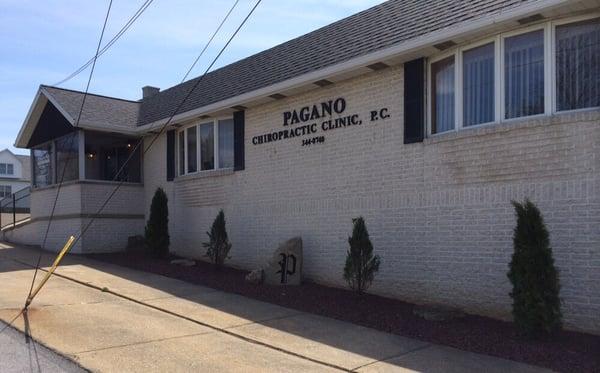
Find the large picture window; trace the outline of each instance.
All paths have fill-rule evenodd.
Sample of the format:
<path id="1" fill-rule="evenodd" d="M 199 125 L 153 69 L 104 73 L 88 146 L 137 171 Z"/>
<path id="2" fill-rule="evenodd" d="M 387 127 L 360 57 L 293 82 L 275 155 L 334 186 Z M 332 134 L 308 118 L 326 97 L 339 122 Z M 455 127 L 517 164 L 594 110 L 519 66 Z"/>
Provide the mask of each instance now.
<path id="1" fill-rule="evenodd" d="M 556 28 L 556 39 L 555 43 L 556 53 L 556 75 L 557 111 L 580 109 L 600 106 L 600 19 L 593 20 L 558 26 Z"/>
<path id="2" fill-rule="evenodd" d="M 183 175 L 195 173 L 199 171 L 207 171 L 217 169 L 233 168 L 233 144 L 234 138 L 233 123 L 233 119 L 228 118 L 226 119 L 219 119 L 194 125 L 183 129 L 178 132 L 179 140 L 177 145 L 178 147 L 179 175 Z M 187 162 L 187 169 L 183 163 L 184 158 Z M 195 167 L 190 167 L 191 163 Z"/>

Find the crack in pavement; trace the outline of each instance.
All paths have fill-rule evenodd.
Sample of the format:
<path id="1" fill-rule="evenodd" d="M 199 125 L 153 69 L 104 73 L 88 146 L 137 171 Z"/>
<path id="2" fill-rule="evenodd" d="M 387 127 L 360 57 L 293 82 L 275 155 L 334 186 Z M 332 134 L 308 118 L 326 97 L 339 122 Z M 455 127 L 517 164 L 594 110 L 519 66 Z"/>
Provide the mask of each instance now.
<path id="1" fill-rule="evenodd" d="M 350 371 L 355 372 L 356 372 L 360 369 L 367 367 L 380 362 L 383 362 L 398 358 L 409 354 L 429 348 L 433 346 L 433 344 L 429 343 L 425 344 L 427 345 L 420 346 L 410 350 L 402 352 L 402 353 L 396 355 L 390 356 L 364 364 L 354 368 Z"/>

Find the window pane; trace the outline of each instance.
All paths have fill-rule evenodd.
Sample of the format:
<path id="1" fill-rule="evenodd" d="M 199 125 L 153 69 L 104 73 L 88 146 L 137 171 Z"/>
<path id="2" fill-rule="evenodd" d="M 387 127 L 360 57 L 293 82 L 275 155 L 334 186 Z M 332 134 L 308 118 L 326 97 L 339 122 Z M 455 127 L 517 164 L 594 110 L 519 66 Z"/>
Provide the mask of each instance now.
<path id="1" fill-rule="evenodd" d="M 187 129 L 187 159 L 188 165 L 187 169 L 188 173 L 196 172 L 198 170 L 197 163 L 197 127 L 195 126 Z"/>
<path id="2" fill-rule="evenodd" d="M 184 176 L 185 172 L 185 134 L 182 130 L 178 135 L 179 137 L 179 143 L 178 147 L 179 155 L 179 174 Z"/>
<path id="3" fill-rule="evenodd" d="M 62 181 L 69 181 L 79 179 L 79 164 L 78 160 L 79 138 L 78 133 L 75 132 L 70 135 L 64 137 L 56 141 L 57 171 L 56 179 L 58 182 Z"/>
<path id="4" fill-rule="evenodd" d="M 200 126 L 201 144 L 201 170 L 209 170 L 214 169 L 214 126 L 211 122 L 207 124 L 203 124 Z"/>
<path id="5" fill-rule="evenodd" d="M 33 160 L 33 170 L 34 186 L 38 187 L 49 186 L 52 182 L 52 168 L 51 164 L 52 154 L 52 149 L 50 144 L 47 144 L 32 150 Z"/>
<path id="6" fill-rule="evenodd" d="M 557 110 L 569 110 L 600 106 L 600 19 L 561 26 L 557 26 L 556 33 Z"/>
<path id="7" fill-rule="evenodd" d="M 85 131 L 85 175 L 86 179 L 96 180 L 133 182 L 137 183 L 141 181 L 141 146 L 134 151 L 137 139 L 100 133 Z M 124 164 L 129 159 L 128 163 Z"/>
<path id="8" fill-rule="evenodd" d="M 0 174 L 6 174 L 7 172 L 7 164 L 3 163 L 0 163 Z"/>
<path id="9" fill-rule="evenodd" d="M 233 167 L 234 159 L 234 151 L 233 147 L 234 135 L 234 123 L 232 119 L 218 121 L 219 123 L 219 168 L 229 168 Z"/>
<path id="10" fill-rule="evenodd" d="M 505 119 L 514 118 L 544 113 L 544 44 L 543 29 L 505 39 Z"/>
<path id="11" fill-rule="evenodd" d="M 432 119 L 432 133 L 439 133 L 454 129 L 455 113 L 455 64 L 453 56 L 432 64 L 431 68 L 432 74 L 432 108 L 433 112 Z"/>
<path id="12" fill-rule="evenodd" d="M 14 165 L 12 164 L 7 164 L 7 174 L 12 175 L 14 174 Z"/>
<path id="13" fill-rule="evenodd" d="M 463 104 L 464 126 L 469 126 L 494 121 L 494 44 L 491 43 L 486 45 L 464 52 L 463 57 Z"/>

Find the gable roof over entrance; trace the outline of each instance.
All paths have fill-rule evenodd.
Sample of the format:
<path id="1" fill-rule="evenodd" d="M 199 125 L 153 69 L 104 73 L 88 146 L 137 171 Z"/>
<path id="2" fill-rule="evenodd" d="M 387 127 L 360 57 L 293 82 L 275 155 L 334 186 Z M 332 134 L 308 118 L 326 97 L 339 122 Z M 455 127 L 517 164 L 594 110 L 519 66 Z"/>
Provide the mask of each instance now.
<path id="1" fill-rule="evenodd" d="M 49 113 L 53 113 L 55 117 L 60 114 L 61 120 L 56 119 L 48 125 L 60 126 L 57 128 L 46 128 L 45 132 L 56 131 L 55 135 L 60 135 L 72 129 L 67 126 L 74 127 L 77 122 L 77 118 L 81 109 L 84 93 L 76 91 L 41 85 L 15 143 L 15 146 L 23 148 L 32 146 L 31 139 L 41 131 L 37 128 L 41 118 Z M 134 134 L 138 117 L 140 102 L 126 100 L 92 94 L 88 93 L 78 126 L 83 129 L 130 134 Z"/>

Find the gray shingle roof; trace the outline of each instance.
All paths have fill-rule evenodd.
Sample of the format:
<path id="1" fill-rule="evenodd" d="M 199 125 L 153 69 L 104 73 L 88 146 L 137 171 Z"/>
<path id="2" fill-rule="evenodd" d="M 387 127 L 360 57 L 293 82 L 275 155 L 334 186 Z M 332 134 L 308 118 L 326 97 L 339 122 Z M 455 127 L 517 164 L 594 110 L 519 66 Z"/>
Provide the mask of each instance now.
<path id="1" fill-rule="evenodd" d="M 113 126 L 119 128 L 130 129 L 135 128 L 138 118 L 140 102 L 125 100 L 92 94 L 88 94 L 80 120 L 80 124 L 91 124 L 101 126 Z M 47 86 L 40 87 L 46 91 L 76 122 L 80 109 L 84 94 L 83 92 L 70 90 Z"/>
<path id="2" fill-rule="evenodd" d="M 454 26 L 462 22 L 499 13 L 526 3 L 535 3 L 541 0 L 391 0 L 264 51 L 209 73 L 202 80 L 178 113 L 185 112 L 265 87 L 382 49 L 389 47 L 420 36 Z M 175 109 L 199 78 L 195 78 L 143 100 L 140 112 L 138 125 L 143 125 L 170 117 Z"/>
<path id="3" fill-rule="evenodd" d="M 169 117 L 200 78 L 199 84 L 177 113 L 182 113 L 272 85 L 401 43 L 433 32 L 452 28 L 463 22 L 498 14 L 521 5 L 541 2 L 541 0 L 390 0 L 381 4 L 259 53 L 211 72 L 203 78 L 198 77 L 160 92 L 141 101 L 132 101 L 90 94 L 87 99 L 81 122 L 103 126 L 111 125 L 117 128 L 130 129 Z M 73 119 L 77 117 L 83 96 L 82 92 L 46 86 L 42 86 Z"/>

